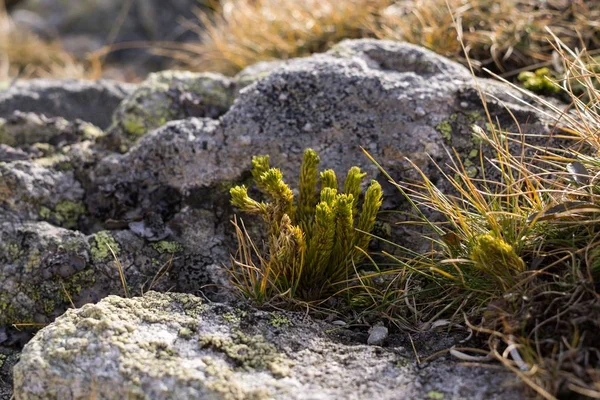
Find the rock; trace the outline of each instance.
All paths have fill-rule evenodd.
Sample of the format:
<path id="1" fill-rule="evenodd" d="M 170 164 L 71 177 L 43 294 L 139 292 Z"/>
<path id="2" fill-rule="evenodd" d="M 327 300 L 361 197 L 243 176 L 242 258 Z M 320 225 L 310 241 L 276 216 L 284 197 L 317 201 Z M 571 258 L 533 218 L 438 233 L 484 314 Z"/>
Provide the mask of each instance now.
<path id="1" fill-rule="evenodd" d="M 245 87 L 260 79 L 267 77 L 272 72 L 279 68 L 282 68 L 290 62 L 289 60 L 275 60 L 271 61 L 265 61 L 256 63 L 245 68 L 236 75 L 234 79 L 236 83 L 236 96 Z"/>
<path id="2" fill-rule="evenodd" d="M 369 398 L 391 399 L 406 398 L 425 398 L 433 390 L 448 394 L 450 398 L 490 399 L 523 398 L 517 390 L 504 387 L 503 382 L 515 378 L 507 372 L 488 373 L 482 368 L 465 368 L 447 362 L 440 366 L 434 363 L 423 370 L 416 368 L 407 356 L 385 349 L 353 343 L 351 336 L 325 334 L 334 326 L 307 318 L 301 314 L 260 312 L 248 307 L 241 309 L 215 303 L 206 303 L 192 295 L 149 292 L 143 297 L 127 299 L 111 296 L 94 305 L 90 304 L 76 310 L 69 310 L 52 324 L 41 330 L 31 342 L 26 345 L 14 370 L 15 399 L 51 398 L 72 399 L 99 397 L 105 399 L 140 398 L 165 399 L 237 399 L 260 398 L 294 399 Z"/>
<path id="3" fill-rule="evenodd" d="M 369 329 L 369 336 L 367 340 L 367 344 L 372 345 L 381 345 L 387 339 L 388 335 L 388 328 L 382 325 L 375 325 Z"/>
<path id="4" fill-rule="evenodd" d="M 133 90 L 134 85 L 102 80 L 96 82 L 71 80 L 57 81 L 39 79 L 26 81 L 18 81 L 5 90 L 0 92 L 0 118 L 8 118 L 16 111 L 31 112 L 49 117 L 62 117 L 68 120 L 80 119 L 104 129 L 110 124 L 112 113 L 123 99 Z"/>
<path id="5" fill-rule="evenodd" d="M 148 132 L 165 124 L 169 121 L 193 117 L 204 117 L 216 119 L 227 111 L 233 102 L 234 86 L 231 80 L 219 74 L 207 73 L 195 73 L 179 71 L 163 71 L 165 72 L 151 74 L 136 90 L 123 100 L 113 115 L 113 125 L 111 129 L 111 140 L 117 141 L 112 147 L 122 144 L 130 144 Z"/>
<path id="6" fill-rule="evenodd" d="M 89 123 L 80 120 L 70 121 L 60 117 L 50 118 L 33 113 L 25 113 L 16 111 L 5 119 L 0 118 L 0 144 L 9 145 L 15 147 L 22 147 L 39 143 L 44 143 L 59 148 L 65 145 L 74 143 L 85 140 L 91 140 L 97 138 L 103 134 L 100 129 Z"/>
<path id="7" fill-rule="evenodd" d="M 0 226 L 0 326 L 15 324 L 46 324 L 65 311 L 64 304 L 74 300 L 80 304 L 99 299 L 84 295 L 84 289 L 92 286 L 97 277 L 94 270 L 89 266 L 89 247 L 84 235 L 53 226 L 45 222 L 15 224 L 4 221 Z"/>
<path id="8" fill-rule="evenodd" d="M 8 162 L 22 160 L 26 160 L 30 158 L 30 155 L 26 152 L 20 149 L 16 149 L 4 144 L 0 144 L 0 162 Z"/>
<path id="9" fill-rule="evenodd" d="M 0 347 L 0 400 L 11 400 L 13 397 L 12 385 L 13 377 L 13 366 L 18 362 L 19 353 L 15 349 Z"/>
<path id="10" fill-rule="evenodd" d="M 77 227 L 79 217 L 85 213 L 85 206 L 83 202 L 84 191 L 81 185 L 75 180 L 73 171 L 60 171 L 53 168 L 47 168 L 42 162 L 37 161 L 17 161 L 9 163 L 0 163 L 0 216 L 3 216 L 3 221 L 42 220 L 47 220 L 55 224 L 71 228 Z M 57 162 L 66 161 L 59 158 Z"/>

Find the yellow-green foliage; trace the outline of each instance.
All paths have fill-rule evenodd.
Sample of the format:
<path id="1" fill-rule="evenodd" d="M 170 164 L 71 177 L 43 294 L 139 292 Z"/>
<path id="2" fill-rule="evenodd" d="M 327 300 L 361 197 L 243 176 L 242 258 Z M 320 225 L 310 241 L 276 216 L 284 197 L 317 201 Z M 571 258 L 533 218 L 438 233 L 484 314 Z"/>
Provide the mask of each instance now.
<path id="1" fill-rule="evenodd" d="M 231 271 L 234 282 L 243 292 L 259 301 L 263 301 L 274 295 L 285 293 L 291 297 L 312 300 L 321 298 L 334 292 L 342 282 L 348 279 L 353 270 L 353 263 L 361 261 L 368 246 L 375 219 L 382 202 L 382 190 L 378 182 L 372 181 L 364 196 L 364 200 L 359 214 L 359 200 L 361 193 L 361 185 L 366 175 L 357 167 L 351 168 L 346 178 L 343 190 L 339 189 L 335 173 L 331 169 L 318 174 L 319 157 L 315 151 L 307 149 L 304 154 L 300 175 L 299 197 L 295 202 L 293 192 L 285 182 L 279 169 L 270 167 L 268 155 L 253 157 L 253 177 L 258 189 L 268 197 L 270 201 L 258 201 L 249 197 L 246 186 L 237 186 L 231 189 L 232 204 L 243 211 L 261 216 L 267 227 L 267 250 L 262 255 L 249 240 L 246 233 L 238 225 L 238 238 L 240 246 L 237 259 Z M 321 191 L 317 190 L 320 175 Z M 249 256 L 249 249 L 257 253 Z"/>
<path id="2" fill-rule="evenodd" d="M 477 237 L 471 252 L 471 259 L 474 261 L 477 268 L 492 277 L 498 280 L 506 290 L 512 287 L 517 276 L 525 270 L 525 263 L 516 253 L 513 247 L 502 239 L 496 237 L 492 234 L 485 234 Z"/>
<path id="3" fill-rule="evenodd" d="M 552 76 L 550 69 L 545 67 L 539 69 L 534 72 L 527 71 L 525 72 L 521 72 L 518 76 L 518 80 L 522 82 L 525 88 L 536 93 L 545 94 L 557 93 L 561 90 L 559 86 L 553 82 L 551 78 Z"/>

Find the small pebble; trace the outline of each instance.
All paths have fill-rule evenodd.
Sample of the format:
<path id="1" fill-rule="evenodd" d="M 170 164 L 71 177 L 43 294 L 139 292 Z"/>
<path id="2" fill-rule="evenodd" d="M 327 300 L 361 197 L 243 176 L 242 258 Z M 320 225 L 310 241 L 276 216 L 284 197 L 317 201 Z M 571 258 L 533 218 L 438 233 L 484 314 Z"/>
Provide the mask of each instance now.
<path id="1" fill-rule="evenodd" d="M 369 331 L 369 336 L 367 342 L 370 345 L 381 345 L 385 340 L 388 336 L 388 328 L 384 326 L 380 325 L 374 325 Z"/>

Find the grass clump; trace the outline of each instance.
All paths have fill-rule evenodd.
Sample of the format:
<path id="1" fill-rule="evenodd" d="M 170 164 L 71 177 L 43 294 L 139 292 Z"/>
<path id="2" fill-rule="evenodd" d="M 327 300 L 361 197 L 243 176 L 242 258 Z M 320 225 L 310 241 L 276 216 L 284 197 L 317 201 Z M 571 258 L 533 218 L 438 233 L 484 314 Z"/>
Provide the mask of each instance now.
<path id="1" fill-rule="evenodd" d="M 474 126 L 474 134 L 481 146 L 479 150 L 482 177 L 474 178 L 470 176 L 458 153 L 449 153 L 450 165 L 438 168 L 445 184 L 435 184 L 414 165 L 421 178 L 415 182 L 396 182 L 388 175 L 390 180 L 413 207 L 412 223 L 426 229 L 432 250 L 420 255 L 398 246 L 398 254 L 384 253 L 400 266 L 395 272 L 404 287 L 396 296 L 377 306 L 394 319 L 415 320 L 414 326 L 426 329 L 444 321 L 461 324 L 487 339 L 488 355 L 516 374 L 542 398 L 553 399 L 576 395 L 600 399 L 600 200 L 600 93 L 595 85 L 599 75 L 589 68 L 591 62 L 586 55 L 568 50 L 568 46 L 557 40 L 556 50 L 562 57 L 566 77 L 558 86 L 572 102 L 568 111 L 527 91 L 536 107 L 556 120 L 555 134 L 543 136 L 507 132 L 497 128 L 488 112 L 488 131 Z M 452 354 L 465 359 L 470 357 L 453 348 Z M 573 90 L 576 85 L 585 88 L 585 96 Z M 398 311 L 397 304 L 407 305 L 403 312 Z"/>
<path id="2" fill-rule="evenodd" d="M 553 48 L 548 42 L 547 26 L 556 32 L 572 47 L 583 44 L 589 49 L 597 49 L 600 45 L 597 22 L 600 18 L 600 3 L 593 1 L 565 1 L 509 0 L 500 2 L 489 0 L 342 0 L 225 0 L 214 13 L 198 14 L 202 24 L 189 24 L 199 35 L 201 41 L 174 47 L 168 54 L 182 62 L 188 68 L 233 74 L 257 62 L 298 57 L 324 51 L 343 39 L 364 38 L 389 39 L 414 43 L 466 64 L 466 59 L 457 37 L 453 19 L 459 21 L 462 39 L 469 57 L 479 72 L 485 67 L 496 72 L 516 75 L 524 69 L 528 70 L 553 65 Z M 251 38 L 247 35 L 248 31 L 254 32 Z"/>
<path id="3" fill-rule="evenodd" d="M 191 25 L 201 38 L 200 42 L 182 46 L 170 55 L 181 60 L 189 68 L 217 71 L 227 74 L 234 74 L 249 65 L 261 61 L 293 58 L 327 50 L 332 45 L 346 38 L 359 38 L 373 36 L 368 27 L 376 21 L 376 13 L 392 3 L 392 0 L 347 0 L 343 1 L 327 0 L 223 0 L 217 13 L 198 14 L 201 24 L 197 26 Z M 247 35 L 249 31 L 253 32 L 252 36 Z"/>
<path id="4" fill-rule="evenodd" d="M 260 251 L 249 236 L 243 224 L 235 222 L 238 242 L 238 251 L 230 271 L 233 282 L 245 295 L 261 303 L 277 296 L 307 301 L 320 300 L 342 289 L 342 284 L 350 278 L 354 270 L 354 265 L 363 259 L 371 238 L 369 234 L 372 230 L 382 201 L 382 192 L 380 184 L 372 180 L 365 193 L 360 212 L 361 185 L 366 175 L 357 167 L 350 168 L 342 188 L 338 187 L 337 178 L 333 170 L 328 170 L 318 173 L 319 157 L 315 151 L 309 149 L 305 151 L 300 172 L 299 189 L 297 198 L 285 182 L 279 169 L 271 168 L 268 156 L 254 156 L 252 175 L 259 190 L 271 200 L 259 202 L 250 197 L 246 186 L 237 186 L 231 189 L 232 204 L 244 212 L 260 216 L 266 227 L 266 248 Z M 321 188 L 318 192 L 319 179 Z"/>
<path id="5" fill-rule="evenodd" d="M 10 18 L 5 8 L 4 0 L 0 0 L 0 81 L 7 81 L 14 78 L 90 78 L 91 74 L 88 68 L 78 61 L 57 42 L 46 42 L 33 33 L 21 27 L 16 26 Z"/>
<path id="6" fill-rule="evenodd" d="M 598 48 L 600 38 L 596 21 L 600 15 L 600 3 L 593 1 L 564 2 L 560 1 L 512 0 L 504 1 L 482 0 L 419 0 L 415 1 L 399 1 L 383 13 L 377 33 L 377 37 L 406 41 L 424 46 L 440 54 L 467 63 L 460 41 L 456 41 L 457 33 L 454 21 L 457 21 L 460 32 L 458 36 L 463 41 L 466 54 L 476 67 L 486 67 L 497 72 L 505 73 L 543 65 L 550 65 L 552 61 L 553 48 L 548 41 L 549 36 L 545 27 L 549 27 L 555 32 L 570 46 L 574 47 L 582 44 L 591 49 Z"/>

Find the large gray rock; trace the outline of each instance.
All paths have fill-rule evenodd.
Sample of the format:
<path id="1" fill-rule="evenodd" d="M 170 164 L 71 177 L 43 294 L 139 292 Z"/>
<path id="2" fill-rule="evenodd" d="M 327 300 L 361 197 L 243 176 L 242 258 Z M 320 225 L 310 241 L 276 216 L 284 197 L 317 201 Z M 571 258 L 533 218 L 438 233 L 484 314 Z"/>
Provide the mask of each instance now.
<path id="1" fill-rule="evenodd" d="M 219 120 L 199 119 L 172 122 L 144 137 L 127 154 L 105 157 L 94 169 L 88 194 L 88 208 L 97 216 L 110 213 L 112 219 L 142 218 L 147 213 L 158 213 L 168 222 L 179 204 L 189 204 L 193 207 L 227 213 L 217 223 L 227 225 L 231 211 L 227 209 L 229 187 L 246 179 L 252 155 L 271 154 L 272 164 L 281 168 L 287 181 L 295 183 L 304 148 L 311 147 L 320 152 L 323 168 L 332 168 L 342 176 L 352 165 L 359 165 L 374 177 L 379 175 L 376 167 L 362 154 L 361 146 L 365 148 L 397 179 L 415 177 L 413 169 L 404 157 L 408 157 L 435 181 L 441 175 L 431 160 L 443 164 L 446 159 L 445 147 L 455 147 L 474 176 L 478 176 L 478 144 L 473 140 L 470 124 L 485 126 L 487 122 L 473 78 L 465 68 L 424 49 L 408 44 L 367 40 L 343 42 L 327 54 L 265 66 L 271 72 L 240 92 L 233 105 Z M 488 106 L 493 117 L 506 128 L 514 127 L 513 115 L 519 119 L 521 132 L 543 132 L 546 128 L 544 118 L 521 106 L 511 95 L 519 98 L 520 94 L 501 84 L 480 79 L 479 84 L 489 95 Z M 396 209 L 403 198 L 387 185 L 386 207 Z M 398 235 L 403 244 L 418 241 L 418 237 L 407 232 Z"/>
<path id="2" fill-rule="evenodd" d="M 97 81 L 83 81 L 73 80 L 55 81 L 39 79 L 26 81 L 17 81 L 5 90 L 0 91 L 0 118 L 10 117 L 15 111 L 30 112 L 44 115 L 48 117 L 62 117 L 68 120 L 80 119 L 105 129 L 111 122 L 111 115 L 120 103 L 133 89 L 134 85 L 103 80 Z"/>
<path id="3" fill-rule="evenodd" d="M 524 398 L 516 389 L 513 376 L 506 372 L 489 372 L 484 369 L 460 367 L 450 362 L 435 362 L 423 370 L 413 365 L 408 347 L 383 348 L 365 345 L 351 332 L 338 329 L 336 334 L 326 334 L 336 326 L 314 321 L 301 314 L 274 314 L 249 308 L 238 309 L 220 304 L 206 303 L 192 295 L 149 292 L 144 297 L 127 299 L 111 296 L 96 304 L 69 311 L 41 331 L 26 345 L 14 370 L 15 399 L 78 399 L 87 398 L 110 399 L 137 398 L 166 399 L 363 399 L 367 398 L 388 399 L 466 398 L 477 399 Z"/>

